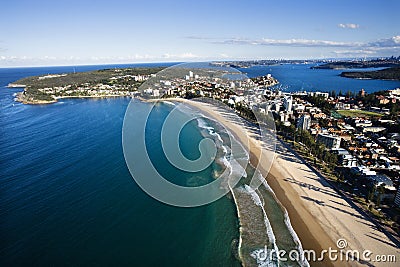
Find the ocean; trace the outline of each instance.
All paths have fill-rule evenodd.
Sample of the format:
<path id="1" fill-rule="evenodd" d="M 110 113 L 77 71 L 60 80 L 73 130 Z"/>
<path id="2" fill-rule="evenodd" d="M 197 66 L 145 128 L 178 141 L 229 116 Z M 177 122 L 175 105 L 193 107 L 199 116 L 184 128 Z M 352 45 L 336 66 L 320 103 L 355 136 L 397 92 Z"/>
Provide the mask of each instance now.
<path id="1" fill-rule="evenodd" d="M 365 80 L 340 77 L 340 73 L 344 71 L 365 71 L 378 70 L 373 68 L 361 69 L 332 70 L 330 69 L 309 69 L 317 64 L 281 64 L 283 65 L 261 66 L 256 66 L 249 68 L 238 69 L 249 76 L 247 77 L 255 77 L 269 73 L 281 83 L 277 87 L 284 91 L 290 92 L 297 91 L 321 91 L 328 92 L 333 91 L 346 93 L 348 90 L 356 93 L 363 89 L 368 93 L 371 93 L 376 91 L 392 89 L 400 87 L 400 81 L 380 80 Z"/>
<path id="2" fill-rule="evenodd" d="M 236 256 L 239 233 L 239 225 L 236 208 L 231 197 L 224 197 L 211 204 L 195 208 L 179 208 L 160 203 L 143 192 L 131 177 L 123 156 L 121 137 L 123 119 L 130 98 L 92 99 L 65 99 L 52 105 L 24 105 L 14 101 L 14 94 L 22 90 L 17 88 L 5 88 L 7 84 L 25 76 L 120 67 L 116 65 L 96 66 L 17 68 L 0 68 L 0 241 L 0 266 L 21 265 L 99 265 L 172 266 L 241 266 Z M 243 69 L 249 76 L 270 73 L 280 81 L 284 89 L 289 91 L 350 89 L 356 91 L 363 87 L 367 92 L 398 87 L 400 83 L 392 81 L 354 80 L 338 77 L 335 70 L 310 70 L 308 65 L 278 65 Z M 270 220 L 270 224 L 263 222 L 266 229 L 282 229 L 275 233 L 277 247 L 289 248 L 296 245 L 284 212 L 274 201 L 273 194 L 266 185 L 257 194 L 270 204 L 261 208 Z M 182 130 L 180 143 L 183 153 L 189 158 L 197 158 L 198 150 L 191 149 L 202 140 L 213 123 L 206 120 L 207 126 L 202 128 L 198 121 L 190 123 Z M 157 107 L 157 112 L 148 123 L 151 130 L 148 135 L 150 153 L 156 163 L 165 160 L 159 152 L 158 135 L 163 119 L 171 110 L 171 106 L 163 104 Z M 220 170 L 219 164 L 213 164 L 194 180 L 185 173 L 175 173 L 176 169 L 165 167 L 164 173 L 171 173 L 171 179 L 178 184 L 189 185 L 210 182 L 213 178 L 213 173 Z M 251 196 L 250 200 L 257 204 L 258 199 L 251 190 L 243 191 L 244 187 L 238 193 Z M 140 113 L 142 102 L 137 101 L 135 105 Z M 157 66 L 168 64 L 150 64 Z"/>

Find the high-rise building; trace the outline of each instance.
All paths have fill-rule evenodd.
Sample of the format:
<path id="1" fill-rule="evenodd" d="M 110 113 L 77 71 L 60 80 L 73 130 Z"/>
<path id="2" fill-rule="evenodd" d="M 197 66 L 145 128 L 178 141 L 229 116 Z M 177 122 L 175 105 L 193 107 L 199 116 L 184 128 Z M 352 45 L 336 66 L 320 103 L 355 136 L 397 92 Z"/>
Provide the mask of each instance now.
<path id="1" fill-rule="evenodd" d="M 340 146 L 341 138 L 338 136 L 336 136 L 328 134 L 318 134 L 316 140 L 319 144 L 320 143 L 324 144 L 326 148 L 333 149 L 338 149 Z"/>
<path id="2" fill-rule="evenodd" d="M 311 124 L 311 117 L 307 114 L 303 115 L 302 115 L 299 119 L 297 123 L 297 128 L 303 130 L 308 130 L 310 128 Z"/>
<path id="3" fill-rule="evenodd" d="M 283 102 L 285 109 L 285 110 L 289 112 L 292 111 L 293 101 L 292 96 L 285 96 Z"/>
<path id="4" fill-rule="evenodd" d="M 397 206 L 400 207 L 400 186 L 397 191 L 397 193 L 395 197 L 395 201 L 394 201 Z"/>

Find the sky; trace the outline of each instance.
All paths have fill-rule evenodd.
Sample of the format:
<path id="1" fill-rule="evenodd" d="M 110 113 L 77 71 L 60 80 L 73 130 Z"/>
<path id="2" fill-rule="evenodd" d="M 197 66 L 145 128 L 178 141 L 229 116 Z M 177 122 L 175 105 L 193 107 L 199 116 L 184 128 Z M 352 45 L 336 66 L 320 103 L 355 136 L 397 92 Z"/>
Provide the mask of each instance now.
<path id="1" fill-rule="evenodd" d="M 37 0 L 33 1 L 3 0 L 0 9 L 0 67 L 23 66 L 42 66 L 120 63 L 159 62 L 176 62 L 222 60 L 289 59 L 350 58 L 400 56 L 400 1 L 396 0 L 361 1 L 355 0 L 329 0 L 303 1 L 267 0 L 227 1 L 223 0 L 169 1 L 137 0 L 123 1 L 119 0 L 109 1 L 64 0 L 55 1 Z"/>

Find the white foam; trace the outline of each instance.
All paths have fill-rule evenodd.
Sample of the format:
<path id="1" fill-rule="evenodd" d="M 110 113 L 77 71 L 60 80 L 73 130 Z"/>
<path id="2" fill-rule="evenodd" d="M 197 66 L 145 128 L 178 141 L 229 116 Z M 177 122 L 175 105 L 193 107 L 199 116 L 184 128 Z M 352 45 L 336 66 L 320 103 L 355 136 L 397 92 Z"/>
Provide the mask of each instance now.
<path id="1" fill-rule="evenodd" d="M 228 148 L 226 146 L 222 146 L 223 153 L 226 155 L 228 151 Z"/>
<path id="2" fill-rule="evenodd" d="M 176 104 L 172 102 L 168 101 L 163 101 L 163 103 L 173 106 L 176 106 Z"/>
<path id="3" fill-rule="evenodd" d="M 286 210 L 285 208 L 284 210 L 284 214 L 285 220 L 284 220 L 286 225 L 289 230 L 293 239 L 297 245 L 297 250 L 299 251 L 299 255 L 304 255 L 304 251 L 300 240 L 293 228 L 291 224 L 290 219 Z M 304 259 L 301 259 L 297 262 L 302 266 L 310 267 L 308 266 L 310 266 L 308 261 L 306 260 L 308 259 L 302 258 Z"/>
<path id="4" fill-rule="evenodd" d="M 293 226 L 291 224 L 289 216 L 287 211 L 281 204 L 281 207 L 284 213 L 284 220 L 285 224 L 291 235 L 294 241 L 297 245 L 297 250 L 299 251 L 299 255 L 304 255 L 304 250 L 303 250 L 301 242 L 297 234 L 293 228 Z M 261 178 L 261 181 L 262 183 L 266 188 L 269 191 L 273 194 L 275 199 L 277 199 L 275 192 L 274 192 L 265 179 Z M 298 262 L 301 266 L 305 266 L 309 267 L 310 266 L 308 261 L 306 259 L 302 259 L 304 260 Z"/>
<path id="5" fill-rule="evenodd" d="M 198 127 L 205 129 L 210 129 L 214 130 L 214 128 L 208 125 L 206 121 L 202 118 L 207 118 L 205 117 L 201 116 L 203 117 L 198 117 L 197 119 Z"/>
<path id="6" fill-rule="evenodd" d="M 256 191 L 249 186 L 248 185 L 244 185 L 246 191 L 250 194 L 253 201 L 256 205 L 260 207 L 263 213 L 264 219 L 264 223 L 267 231 L 267 235 L 270 242 L 272 243 L 274 252 L 275 251 L 279 251 L 278 247 L 276 243 L 276 239 L 271 225 L 267 215 L 265 211 L 264 206 L 259 196 Z M 277 255 L 278 259 L 277 259 L 279 262 L 279 252 Z M 265 257 L 268 258 L 270 257 Z"/>

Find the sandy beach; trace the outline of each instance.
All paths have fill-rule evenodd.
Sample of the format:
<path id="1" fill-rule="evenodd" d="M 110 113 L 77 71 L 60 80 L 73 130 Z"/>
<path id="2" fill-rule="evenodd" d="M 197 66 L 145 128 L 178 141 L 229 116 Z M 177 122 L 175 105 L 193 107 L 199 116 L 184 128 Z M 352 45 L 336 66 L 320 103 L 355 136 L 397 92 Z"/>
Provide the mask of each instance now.
<path id="1" fill-rule="evenodd" d="M 395 255 L 397 261 L 400 261 L 400 249 L 391 239 L 382 232 L 366 217 L 362 214 L 340 195 L 322 178 L 310 168 L 288 148 L 283 144 L 277 141 L 275 158 L 270 170 L 264 166 L 270 166 L 271 156 L 263 147 L 264 145 L 250 127 L 244 127 L 232 119 L 229 111 L 206 103 L 181 99 L 172 99 L 176 101 L 183 102 L 194 107 L 223 124 L 240 141 L 250 150 L 250 159 L 253 166 L 257 166 L 277 196 L 279 200 L 287 210 L 294 229 L 301 240 L 304 249 L 317 251 L 317 258 L 322 250 L 334 249 L 338 251 L 337 240 L 342 239 L 346 240 L 346 246 L 342 251 L 357 250 L 360 254 L 360 259 L 364 250 L 368 250 L 372 253 L 367 255 L 371 260 L 357 262 L 341 260 L 331 261 L 326 254 L 323 261 L 310 262 L 311 266 L 399 266 L 393 262 L 378 262 L 376 256 L 383 255 Z"/>

